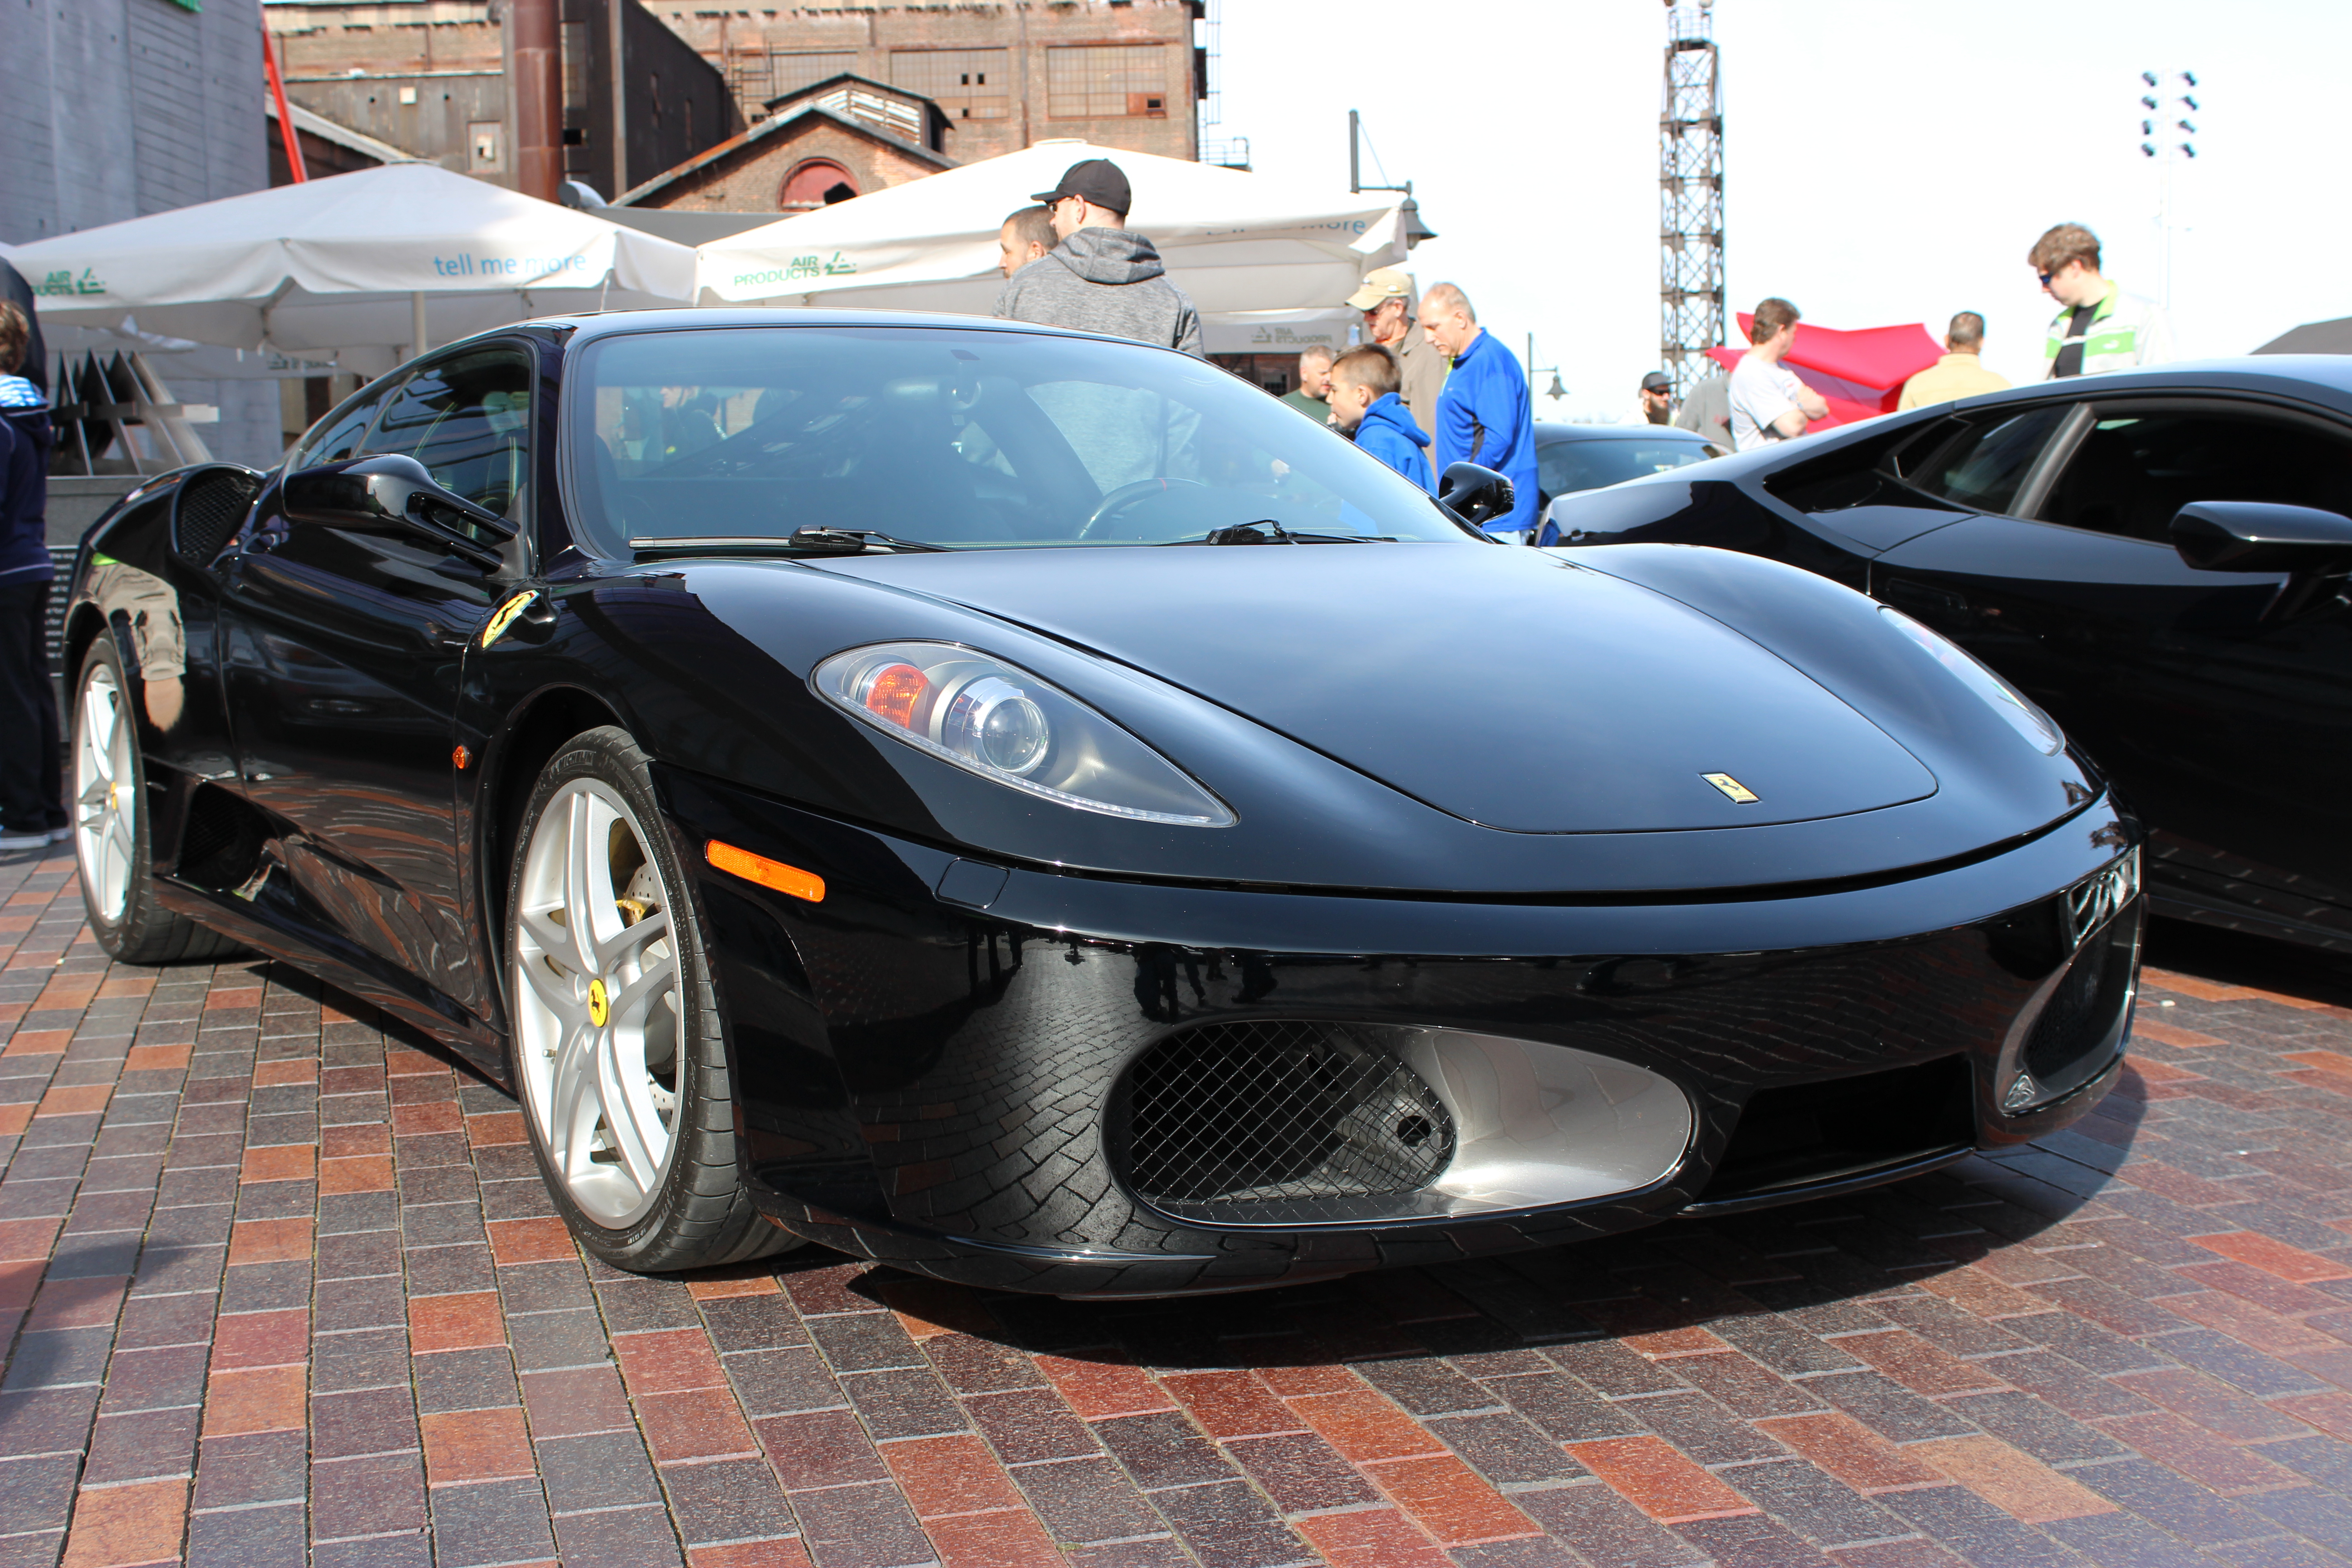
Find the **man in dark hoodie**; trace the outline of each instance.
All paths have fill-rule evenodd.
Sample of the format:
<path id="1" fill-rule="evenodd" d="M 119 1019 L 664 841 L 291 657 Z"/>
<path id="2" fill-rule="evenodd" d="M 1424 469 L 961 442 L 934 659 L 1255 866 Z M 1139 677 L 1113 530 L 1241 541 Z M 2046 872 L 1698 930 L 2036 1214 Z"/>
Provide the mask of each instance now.
<path id="1" fill-rule="evenodd" d="M 1191 299 L 1166 279 L 1164 265 L 1151 241 L 1125 228 L 1132 190 L 1122 170 L 1107 159 L 1091 159 L 1071 165 L 1055 189 L 1034 197 L 1047 207 L 1058 243 L 1042 259 L 1020 269 L 1001 289 L 993 310 L 996 317 L 1129 338 L 1200 354 L 1199 318 Z"/>
<path id="2" fill-rule="evenodd" d="M 1421 429 L 1401 395 L 1402 373 L 1395 357 L 1384 345 L 1366 344 L 1349 350 L 1330 367 L 1330 423 L 1353 437 L 1358 446 L 1428 492 L 1434 493 L 1428 452 L 1432 438 Z"/>
<path id="3" fill-rule="evenodd" d="M 60 787 L 60 730 L 48 672 L 46 642 L 47 604 L 54 574 L 45 540 L 46 479 L 51 430 L 45 395 L 18 372 L 31 338 L 29 317 L 12 302 L 0 300 L 0 850 L 17 850 L 63 841 L 70 836 Z"/>

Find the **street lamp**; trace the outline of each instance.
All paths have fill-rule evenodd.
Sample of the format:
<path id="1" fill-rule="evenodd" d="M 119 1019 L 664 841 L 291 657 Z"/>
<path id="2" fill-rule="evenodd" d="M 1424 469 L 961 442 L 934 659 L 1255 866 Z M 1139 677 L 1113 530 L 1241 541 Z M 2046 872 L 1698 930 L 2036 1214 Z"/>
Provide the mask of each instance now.
<path id="1" fill-rule="evenodd" d="M 1402 192 L 1405 198 L 1399 206 L 1406 247 L 1410 249 L 1423 240 L 1438 237 L 1436 232 L 1425 226 L 1412 195 L 1413 186 L 1410 179 L 1400 185 L 1362 184 L 1360 176 L 1360 113 L 1352 108 L 1349 112 L 1350 184 L 1351 194 L 1360 194 L 1365 191 Z"/>
<path id="2" fill-rule="evenodd" d="M 1526 360 L 1527 378 L 1531 388 L 1536 375 L 1541 372 L 1549 372 L 1552 378 L 1550 387 L 1542 395 L 1555 400 L 1564 399 L 1569 394 L 1560 379 L 1559 369 L 1557 365 L 1539 367 L 1535 364 L 1535 341 L 1531 331 L 1528 336 L 1528 344 Z"/>

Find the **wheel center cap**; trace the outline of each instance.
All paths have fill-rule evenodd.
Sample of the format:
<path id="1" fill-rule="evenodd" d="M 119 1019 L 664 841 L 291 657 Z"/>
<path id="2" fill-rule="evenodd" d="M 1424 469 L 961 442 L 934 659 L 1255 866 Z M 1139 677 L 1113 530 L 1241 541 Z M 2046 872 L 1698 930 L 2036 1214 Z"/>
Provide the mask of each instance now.
<path id="1" fill-rule="evenodd" d="M 593 1025 L 600 1028 L 605 1026 L 610 1016 L 610 999 L 604 984 L 601 977 L 592 980 L 588 993 L 589 1016 Z"/>

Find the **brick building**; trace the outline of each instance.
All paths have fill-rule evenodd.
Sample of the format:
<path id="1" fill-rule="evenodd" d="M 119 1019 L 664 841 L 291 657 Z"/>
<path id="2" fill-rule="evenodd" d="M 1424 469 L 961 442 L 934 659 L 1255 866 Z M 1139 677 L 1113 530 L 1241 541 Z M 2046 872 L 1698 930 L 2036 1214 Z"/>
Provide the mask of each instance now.
<path id="1" fill-rule="evenodd" d="M 943 110 L 929 100 L 846 74 L 772 100 L 763 118 L 751 129 L 636 187 L 621 197 L 621 205 L 673 210 L 757 214 L 802 212 L 908 182 L 954 165 L 940 151 L 949 128 Z"/>
<path id="2" fill-rule="evenodd" d="M 511 52 L 503 6 L 492 0 L 266 0 L 268 25 L 278 42 L 289 99 L 331 121 L 421 158 L 504 185 L 514 184 L 514 134 L 507 88 Z M 561 0 L 565 174 L 608 199 L 625 185 L 678 163 L 741 131 L 743 122 L 723 76 L 634 0 Z"/>
<path id="3" fill-rule="evenodd" d="M 1206 89 L 1207 54 L 1193 39 L 1204 0 L 961 0 L 955 4 L 899 3 L 896 0 L 836 0 L 744 10 L 717 7 L 709 0 L 644 0 L 646 6 L 726 78 L 747 123 L 758 121 L 771 101 L 848 73 L 937 103 L 949 123 L 940 153 L 959 165 L 1012 152 L 1048 138 L 1080 138 L 1102 145 L 1188 160 L 1199 155 L 1196 105 Z"/>

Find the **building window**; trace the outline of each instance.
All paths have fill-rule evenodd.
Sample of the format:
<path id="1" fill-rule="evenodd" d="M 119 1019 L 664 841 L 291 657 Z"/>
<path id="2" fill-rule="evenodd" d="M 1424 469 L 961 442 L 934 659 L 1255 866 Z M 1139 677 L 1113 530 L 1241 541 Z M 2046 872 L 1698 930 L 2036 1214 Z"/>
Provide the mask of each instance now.
<path id="1" fill-rule="evenodd" d="M 811 159 L 795 165 L 787 174 L 780 191 L 779 208 L 788 212 L 804 211 L 854 198 L 860 194 L 853 175 L 842 165 L 829 159 Z"/>
<path id="2" fill-rule="evenodd" d="M 1167 49 L 1162 44 L 1100 46 L 1059 46 L 1048 47 L 1048 115 L 1053 118 L 1166 117 L 1169 100 Z"/>
<path id="3" fill-rule="evenodd" d="M 582 22 L 565 22 L 561 25 L 561 56 L 563 109 L 566 117 L 585 117 L 589 112 L 592 68 L 592 43 L 588 24 Z"/>
<path id="4" fill-rule="evenodd" d="M 891 51 L 890 84 L 933 100 L 950 121 L 1003 119 L 1008 117 L 1012 75 L 1009 48 L 959 50 L 946 49 Z"/>
<path id="5" fill-rule="evenodd" d="M 801 52 L 771 54 L 771 98 L 786 95 L 840 75 L 856 73 L 859 64 L 856 51 Z"/>

